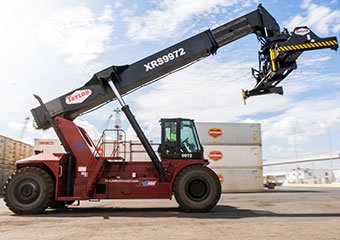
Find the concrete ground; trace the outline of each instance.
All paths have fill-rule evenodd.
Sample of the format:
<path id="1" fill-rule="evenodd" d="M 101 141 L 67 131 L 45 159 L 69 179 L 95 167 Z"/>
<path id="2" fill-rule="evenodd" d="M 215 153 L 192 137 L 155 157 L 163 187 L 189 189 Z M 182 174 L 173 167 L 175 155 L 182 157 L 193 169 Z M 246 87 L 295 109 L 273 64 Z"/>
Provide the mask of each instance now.
<path id="1" fill-rule="evenodd" d="M 208 213 L 189 214 L 180 212 L 175 201 L 161 200 L 130 200 L 91 202 L 82 202 L 79 207 L 73 206 L 66 210 L 59 211 L 53 210 L 47 210 L 44 214 L 27 216 L 15 216 L 6 207 L 0 198 L 0 240 L 33 239 L 83 239 L 139 239 L 163 239 L 230 239 L 235 240 L 260 239 L 297 239 L 301 240 L 324 239 L 340 239 L 340 188 L 318 188 L 282 187 L 274 190 L 257 193 L 223 194 L 218 206 Z"/>

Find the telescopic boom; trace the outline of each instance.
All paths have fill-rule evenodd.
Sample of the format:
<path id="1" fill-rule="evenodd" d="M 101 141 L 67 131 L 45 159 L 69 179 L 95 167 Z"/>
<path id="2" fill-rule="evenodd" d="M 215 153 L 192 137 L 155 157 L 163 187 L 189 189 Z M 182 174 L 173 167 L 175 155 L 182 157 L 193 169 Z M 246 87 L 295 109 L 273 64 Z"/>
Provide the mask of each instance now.
<path id="1" fill-rule="evenodd" d="M 282 87 L 276 86 L 297 67 L 296 60 L 304 51 L 325 48 L 338 49 L 338 43 L 336 37 L 320 38 L 313 33 L 308 27 L 298 27 L 290 34 L 285 28 L 282 32 L 276 21 L 260 4 L 256 10 L 211 30 L 207 30 L 145 58 L 130 65 L 117 66 L 113 65 L 97 73 L 83 86 L 51 101 L 46 103 L 46 107 L 52 118 L 59 116 L 71 120 L 83 113 L 117 98 L 108 84 L 109 80 L 114 83 L 119 93 L 123 95 L 149 84 L 174 71 L 181 69 L 189 64 L 215 53 L 220 48 L 249 34 L 254 33 L 261 43 L 259 62 L 259 69 L 251 69 L 256 82 L 254 89 L 243 91 L 244 100 L 251 96 L 273 93 L 283 94 Z M 51 126 L 41 106 L 31 110 L 38 129 L 47 129 Z"/>

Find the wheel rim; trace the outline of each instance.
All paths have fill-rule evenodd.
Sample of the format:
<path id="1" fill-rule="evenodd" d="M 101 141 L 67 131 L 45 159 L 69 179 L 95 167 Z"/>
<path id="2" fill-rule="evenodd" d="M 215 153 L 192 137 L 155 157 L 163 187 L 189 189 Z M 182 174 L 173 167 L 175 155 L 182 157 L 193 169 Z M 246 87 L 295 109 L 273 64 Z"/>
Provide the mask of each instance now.
<path id="1" fill-rule="evenodd" d="M 188 182 L 186 186 L 186 191 L 189 198 L 194 201 L 201 201 L 205 199 L 206 199 L 209 194 L 210 190 L 209 184 L 203 179 L 200 179 L 196 178 L 189 181 Z"/>
<path id="2" fill-rule="evenodd" d="M 16 186 L 15 191 L 15 197 L 20 203 L 27 204 L 32 203 L 39 197 L 40 193 L 40 188 L 37 182 L 33 180 L 24 180 L 26 181 L 22 181 Z"/>

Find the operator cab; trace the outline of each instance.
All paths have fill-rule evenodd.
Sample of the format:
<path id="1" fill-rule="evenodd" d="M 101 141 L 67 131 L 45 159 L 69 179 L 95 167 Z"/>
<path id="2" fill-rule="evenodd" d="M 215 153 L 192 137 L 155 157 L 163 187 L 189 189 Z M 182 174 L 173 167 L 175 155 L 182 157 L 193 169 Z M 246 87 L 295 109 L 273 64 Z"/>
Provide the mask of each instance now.
<path id="1" fill-rule="evenodd" d="M 161 119 L 161 144 L 158 150 L 162 159 L 203 159 L 203 149 L 200 143 L 196 128 L 193 120 L 189 119 L 176 118 L 174 119 Z"/>

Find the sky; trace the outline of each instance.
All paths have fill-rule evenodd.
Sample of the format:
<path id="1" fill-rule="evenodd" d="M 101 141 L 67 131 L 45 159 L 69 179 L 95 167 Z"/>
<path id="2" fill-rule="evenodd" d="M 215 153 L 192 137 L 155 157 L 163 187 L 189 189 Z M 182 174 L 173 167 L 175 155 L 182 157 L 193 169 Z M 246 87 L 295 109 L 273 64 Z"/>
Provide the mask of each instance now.
<path id="1" fill-rule="evenodd" d="M 0 134 L 17 139 L 32 143 L 34 138 L 55 138 L 53 131 L 34 130 L 30 110 L 38 105 L 32 94 L 39 94 L 44 101 L 49 101 L 83 85 L 97 72 L 111 65 L 130 64 L 205 30 L 211 29 L 256 9 L 260 1 L 254 0 L 163 0 L 135 1 L 119 0 L 115 1 L 35 0 L 0 1 L 0 29 L 2 36 L 0 40 L 0 114 Z M 281 96 L 271 95 L 250 98 L 244 106 L 241 96 L 241 89 L 251 89 L 255 83 L 251 76 L 251 67 L 257 68 L 257 55 L 260 45 L 254 35 L 249 35 L 218 50 L 217 54 L 170 75 L 153 84 L 127 95 L 125 99 L 150 139 L 159 140 L 160 130 L 159 119 L 163 117 L 187 117 L 199 122 L 251 122 L 262 123 L 263 159 L 270 160 L 301 157 L 340 151 L 340 53 L 328 49 L 306 52 L 298 59 L 298 69 L 282 82 L 285 94 Z M 340 39 L 340 1 L 297 0 L 277 1 L 262 0 L 262 4 L 276 19 L 280 26 L 292 31 L 296 26 L 308 26 L 320 37 L 336 36 Z M 114 101 L 102 108 L 75 119 L 76 123 L 86 128 L 92 138 L 98 138 L 103 128 L 107 127 L 108 119 L 119 103 Z M 135 138 L 131 128 L 122 115 L 122 126 L 127 131 L 128 139 Z M 29 124 L 25 124 L 25 117 L 30 117 Z"/>

